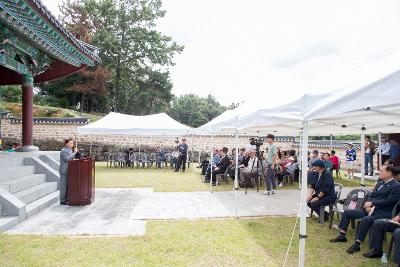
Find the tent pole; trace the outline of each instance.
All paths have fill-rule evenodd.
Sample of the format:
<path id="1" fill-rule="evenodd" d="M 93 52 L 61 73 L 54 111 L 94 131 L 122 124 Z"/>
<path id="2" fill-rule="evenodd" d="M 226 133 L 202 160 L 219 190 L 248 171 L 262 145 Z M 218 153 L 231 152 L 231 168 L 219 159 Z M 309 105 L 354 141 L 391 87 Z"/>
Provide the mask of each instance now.
<path id="1" fill-rule="evenodd" d="M 361 131 L 361 167 L 361 171 L 360 169 L 361 175 L 361 180 L 360 184 L 361 186 L 365 186 L 365 130 L 366 130 L 365 126 L 362 126 Z"/>
<path id="2" fill-rule="evenodd" d="M 211 137 L 211 151 L 210 164 L 211 168 L 210 169 L 211 173 L 209 174 L 211 174 L 210 179 L 210 192 L 213 193 L 212 181 L 213 175 L 213 160 L 214 144 L 214 135 L 212 132 Z"/>
<path id="3" fill-rule="evenodd" d="M 303 139 L 302 141 L 303 136 L 301 132 L 300 134 L 299 147 L 299 155 L 300 163 L 301 163 L 303 159 L 302 156 L 302 149 Z M 301 186 L 302 182 L 301 176 L 300 174 L 299 181 L 299 190 L 301 190 Z M 308 163 L 308 160 L 307 161 Z"/>
<path id="4" fill-rule="evenodd" d="M 238 131 L 236 128 L 235 133 L 236 152 L 236 159 L 235 157 L 236 162 L 235 167 L 235 172 L 234 191 L 234 217 L 237 218 L 238 218 L 238 210 L 237 212 L 238 204 L 237 194 L 238 188 L 238 160 L 239 148 Z"/>
<path id="5" fill-rule="evenodd" d="M 333 149 L 333 136 L 331 133 L 330 138 L 330 147 L 332 151 Z"/>
<path id="6" fill-rule="evenodd" d="M 382 132 L 379 132 L 378 135 L 378 162 L 377 167 L 378 165 L 378 171 L 382 163 L 382 159 L 381 148 L 380 149 L 381 144 Z"/>
<path id="7" fill-rule="evenodd" d="M 298 267 L 305 267 L 305 257 L 306 233 L 306 206 L 307 186 L 307 182 L 308 168 L 307 163 L 308 163 L 307 159 L 308 141 L 308 121 L 303 121 L 302 142 L 302 147 L 301 151 L 302 161 L 301 160 L 302 168 L 302 186 L 300 203 L 301 207 L 300 222 L 300 231 L 299 238 L 300 236 L 299 247 L 299 260 Z"/>

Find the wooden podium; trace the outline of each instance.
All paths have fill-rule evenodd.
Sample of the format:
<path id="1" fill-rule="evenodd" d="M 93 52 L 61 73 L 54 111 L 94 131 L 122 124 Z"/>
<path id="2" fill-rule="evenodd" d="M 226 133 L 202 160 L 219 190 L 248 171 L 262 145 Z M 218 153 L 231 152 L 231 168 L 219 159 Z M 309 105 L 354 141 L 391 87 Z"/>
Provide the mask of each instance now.
<path id="1" fill-rule="evenodd" d="M 94 202 L 95 196 L 95 160 L 92 158 L 82 158 L 84 159 L 72 160 L 68 162 L 68 184 L 67 191 L 68 201 L 68 205 L 73 206 L 79 206 L 88 205 Z"/>

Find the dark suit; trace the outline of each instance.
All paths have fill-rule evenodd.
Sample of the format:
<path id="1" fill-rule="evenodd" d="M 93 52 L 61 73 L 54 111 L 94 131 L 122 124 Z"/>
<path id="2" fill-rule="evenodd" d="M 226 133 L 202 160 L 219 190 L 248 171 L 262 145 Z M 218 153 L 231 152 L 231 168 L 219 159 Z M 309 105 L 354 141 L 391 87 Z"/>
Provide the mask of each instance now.
<path id="1" fill-rule="evenodd" d="M 370 248 L 380 252 L 382 252 L 382 248 L 384 239 L 385 232 L 392 232 L 394 239 L 394 246 L 393 250 L 394 260 L 396 263 L 400 264 L 400 226 L 392 223 L 384 219 L 377 219 L 374 223 L 371 229 L 370 247 Z M 393 210 L 392 217 L 400 216 L 400 200 L 398 201 L 396 210 Z"/>
<path id="2" fill-rule="evenodd" d="M 339 224 L 339 229 L 346 231 L 351 219 L 361 219 L 359 228 L 356 239 L 362 242 L 365 238 L 370 228 L 376 219 L 386 219 L 391 217 L 393 208 L 400 198 L 400 184 L 393 179 L 386 183 L 382 181 L 377 184 L 373 192 L 370 197 L 369 201 L 374 205 L 375 209 L 372 215 L 368 216 L 368 213 L 364 209 L 358 210 L 348 210 L 344 211 L 343 216 Z"/>
<path id="3" fill-rule="evenodd" d="M 226 170 L 230 164 L 230 160 L 228 156 L 226 155 L 220 159 L 216 165 L 212 167 L 213 169 L 212 176 L 212 180 L 214 184 L 216 181 L 216 175 L 225 173 Z M 206 179 L 204 180 L 208 181 L 210 180 L 211 172 L 207 172 L 206 175 Z M 218 170 L 215 170 L 216 167 L 218 167 Z"/>
<path id="4" fill-rule="evenodd" d="M 319 193 L 323 192 L 324 196 L 320 199 L 311 203 L 309 201 L 308 205 L 312 210 L 318 214 L 320 214 L 320 208 L 326 206 L 330 205 L 335 203 L 336 199 L 336 196 L 334 182 L 331 172 L 323 171 L 320 177 L 319 178 L 319 173 L 316 173 L 311 182 L 311 188 L 315 191 L 313 195 L 313 197 L 315 197 L 319 195 Z"/>

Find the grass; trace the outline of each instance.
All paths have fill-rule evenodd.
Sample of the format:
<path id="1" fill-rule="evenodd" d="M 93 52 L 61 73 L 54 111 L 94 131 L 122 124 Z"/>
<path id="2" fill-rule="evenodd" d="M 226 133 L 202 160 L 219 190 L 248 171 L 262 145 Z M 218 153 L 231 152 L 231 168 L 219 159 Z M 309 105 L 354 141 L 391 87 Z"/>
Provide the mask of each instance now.
<path id="1" fill-rule="evenodd" d="M 205 191 L 210 190 L 210 185 L 202 182 L 203 177 L 200 169 L 196 168 L 192 171 L 192 166 L 183 173 L 182 172 L 176 173 L 169 169 L 168 170 L 151 168 L 138 169 L 134 168 L 107 168 L 105 162 L 96 162 L 96 187 L 101 188 L 121 188 L 144 187 L 152 187 L 157 192 L 182 192 Z M 213 191 L 228 191 L 233 189 L 233 182 L 229 177 L 229 184 L 222 183 L 218 186 L 213 187 Z M 285 186 L 284 189 L 294 188 L 296 187 Z"/>
<path id="2" fill-rule="evenodd" d="M 36 117 L 84 117 L 89 118 L 91 122 L 95 121 L 103 117 L 106 114 L 88 113 L 81 113 L 73 110 L 54 107 L 47 106 L 33 105 L 33 116 Z M 12 116 L 18 117 L 22 117 L 22 104 L 20 103 L 0 102 L 0 109 L 6 110 L 11 112 Z"/>
<path id="3" fill-rule="evenodd" d="M 96 187 L 101 188 L 122 188 L 145 187 L 151 187 L 158 192 L 181 192 L 202 191 L 206 191 L 210 190 L 210 186 L 201 182 L 203 178 L 200 174 L 200 169 L 195 168 L 193 171 L 191 167 L 184 173 L 175 173 L 170 169 L 166 170 L 162 169 L 134 168 L 107 168 L 105 162 L 96 162 Z M 346 187 L 355 187 L 359 186 L 359 181 L 355 180 L 335 178 L 335 182 L 341 183 Z M 232 190 L 233 182 L 229 179 L 230 183 L 228 185 L 224 183 L 217 187 L 212 187 L 216 191 L 227 191 Z M 284 189 L 295 189 L 298 185 L 296 186 L 285 186 Z"/>
<path id="4" fill-rule="evenodd" d="M 20 236 L 0 234 L 0 266 L 148 266 L 282 266 L 291 234 L 295 221 L 294 217 L 271 217 L 267 218 L 202 220 L 194 221 L 149 221 L 147 228 L 147 233 L 141 237 L 62 237 Z M 306 266 L 379 266 L 379 260 L 372 260 L 364 259 L 361 253 L 350 255 L 346 254 L 345 250 L 351 243 L 332 244 L 327 241 L 336 235 L 338 231 L 328 228 L 327 223 L 321 226 L 313 219 L 309 219 L 308 228 L 308 237 L 306 247 Z M 295 234 L 287 266 L 297 266 L 298 252 L 298 239 Z M 362 245 L 362 251 L 367 251 L 366 246 Z M 350 231 L 349 236 L 353 236 L 354 232 Z"/>

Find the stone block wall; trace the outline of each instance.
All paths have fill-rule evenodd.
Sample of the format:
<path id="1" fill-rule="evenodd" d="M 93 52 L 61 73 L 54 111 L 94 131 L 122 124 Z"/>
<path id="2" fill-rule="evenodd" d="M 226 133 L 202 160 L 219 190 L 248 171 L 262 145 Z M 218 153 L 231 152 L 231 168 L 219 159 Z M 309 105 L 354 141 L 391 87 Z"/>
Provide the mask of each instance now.
<path id="1" fill-rule="evenodd" d="M 122 149 L 132 148 L 137 151 L 139 149 L 152 151 L 157 145 L 161 145 L 166 149 L 173 149 L 176 137 L 182 138 L 182 136 L 138 136 L 132 135 L 128 136 L 124 135 L 83 135 L 77 134 L 77 128 L 83 124 L 73 124 L 59 123 L 57 124 L 35 123 L 33 129 L 34 144 L 44 151 L 55 150 L 60 150 L 63 145 L 63 140 L 69 137 L 76 138 L 79 148 L 83 148 L 86 152 L 90 150 L 96 154 L 101 155 L 108 151 L 118 151 Z M 235 137 L 227 135 L 213 137 L 209 136 L 196 136 L 188 138 L 188 146 L 195 151 L 204 151 L 209 154 L 213 146 L 218 148 L 225 146 L 232 150 L 235 146 Z M 18 123 L 12 123 L 7 119 L 1 119 L 1 126 L 2 136 L 5 144 L 11 144 L 14 142 L 21 142 L 22 136 L 22 124 Z M 288 139 L 276 141 L 276 145 L 283 150 L 293 150 L 298 151 L 298 147 L 293 140 Z M 342 146 L 334 146 L 337 155 L 341 160 L 341 167 L 345 168 L 345 148 Z M 239 136 L 239 147 L 249 147 L 249 136 Z M 325 152 L 331 152 L 330 146 L 321 147 L 309 146 L 310 151 L 315 149 Z M 357 150 L 358 156 L 357 165 L 360 166 L 360 154 Z M 260 148 L 265 148 L 265 145 Z"/>

